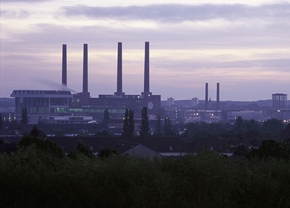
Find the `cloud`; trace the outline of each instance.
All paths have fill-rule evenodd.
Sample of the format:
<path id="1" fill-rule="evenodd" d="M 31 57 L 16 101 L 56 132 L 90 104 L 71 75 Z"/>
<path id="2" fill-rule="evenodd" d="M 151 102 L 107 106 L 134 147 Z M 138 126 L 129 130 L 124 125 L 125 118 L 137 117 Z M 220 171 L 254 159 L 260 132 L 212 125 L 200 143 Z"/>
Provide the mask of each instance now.
<path id="1" fill-rule="evenodd" d="M 30 13 L 26 11 L 22 10 L 18 11 L 6 10 L 0 10 L 0 17 L 4 18 L 15 19 L 21 19 L 26 18 L 31 15 L 30 14 Z"/>
<path id="2" fill-rule="evenodd" d="M 194 21 L 204 21 L 222 18 L 230 21 L 242 19 L 261 18 L 269 19 L 270 18 L 290 18 L 290 4 L 286 3 L 280 4 L 254 6 L 250 6 L 239 4 L 227 4 L 219 5 L 215 4 L 193 5 L 169 4 L 159 4 L 143 6 L 113 7 L 95 7 L 80 5 L 69 7 L 63 7 L 64 11 L 67 16 L 84 16 L 92 18 L 100 19 L 104 18 L 108 19 L 129 20 L 147 20 L 163 22 L 171 22 Z"/>
<path id="3" fill-rule="evenodd" d="M 42 2 L 49 2 L 54 0 L 2 0 L 2 3 L 8 3 L 19 2 L 24 3 L 37 2 L 37 3 Z"/>

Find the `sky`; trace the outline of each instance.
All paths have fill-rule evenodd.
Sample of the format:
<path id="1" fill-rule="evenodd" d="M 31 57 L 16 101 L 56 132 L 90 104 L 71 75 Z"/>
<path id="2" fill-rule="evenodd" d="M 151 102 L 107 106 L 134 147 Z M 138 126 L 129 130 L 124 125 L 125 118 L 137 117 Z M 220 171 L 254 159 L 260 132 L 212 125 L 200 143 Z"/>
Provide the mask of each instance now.
<path id="1" fill-rule="evenodd" d="M 83 44 L 88 44 L 89 62 L 89 91 L 92 97 L 96 97 L 100 94 L 113 94 L 117 87 L 117 43 L 122 41 L 123 53 L 123 91 L 127 94 L 139 94 L 143 91 L 144 63 L 144 50 L 146 41 L 150 41 L 150 91 L 154 94 L 160 94 L 163 101 L 172 96 L 175 100 L 195 98 L 204 99 L 205 83 L 209 84 L 209 96 L 212 100 L 216 100 L 216 84 L 220 82 L 220 100 L 252 101 L 270 99 L 273 93 L 284 93 L 290 95 L 290 1 L 270 0 L 241 1 L 233 0 L 131 0 L 85 0 L 81 1 L 73 0 L 0 0 L 0 97 L 9 97 L 13 90 L 50 90 L 65 89 L 61 86 L 62 44 L 67 44 L 67 59 L 68 69 L 67 87 L 76 92 L 82 92 L 82 74 Z"/>

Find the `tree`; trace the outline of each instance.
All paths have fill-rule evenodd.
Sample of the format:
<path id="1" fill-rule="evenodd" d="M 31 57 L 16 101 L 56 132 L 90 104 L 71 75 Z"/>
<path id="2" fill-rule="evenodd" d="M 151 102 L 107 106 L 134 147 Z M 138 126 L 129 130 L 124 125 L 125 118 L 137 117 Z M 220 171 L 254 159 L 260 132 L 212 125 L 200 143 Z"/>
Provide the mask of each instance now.
<path id="1" fill-rule="evenodd" d="M 25 136 L 18 144 L 18 147 L 21 148 L 27 148 L 33 146 L 35 147 L 35 149 L 39 150 L 42 152 L 46 152 L 53 155 L 61 158 L 64 157 L 64 153 L 62 149 L 62 148 L 59 147 L 58 144 L 47 139 L 42 138 L 38 137 L 29 136 Z"/>
<path id="2" fill-rule="evenodd" d="M 162 134 L 161 123 L 161 119 L 159 114 L 156 122 L 155 129 L 155 130 L 154 134 L 158 136 L 161 136 Z"/>
<path id="3" fill-rule="evenodd" d="M 89 158 L 93 158 L 94 156 L 94 155 L 89 145 L 85 144 L 82 140 L 78 140 L 76 150 L 83 154 Z"/>
<path id="4" fill-rule="evenodd" d="M 173 131 L 172 133 L 172 126 L 170 118 L 167 116 L 166 116 L 164 120 L 164 134 L 167 135 L 172 135 Z"/>
<path id="5" fill-rule="evenodd" d="M 125 114 L 124 122 L 123 127 L 123 131 L 122 136 L 125 137 L 129 137 L 134 136 L 135 127 L 134 122 L 134 111 L 131 109 L 126 109 Z"/>
<path id="6" fill-rule="evenodd" d="M 129 111 L 129 136 L 132 137 L 134 136 L 135 127 L 134 116 L 134 112 L 131 108 Z"/>
<path id="7" fill-rule="evenodd" d="M 102 131 L 98 131 L 95 135 L 97 137 L 111 137 L 111 134 L 107 131 L 109 130 L 100 130 Z"/>
<path id="8" fill-rule="evenodd" d="M 117 155 L 116 150 L 113 150 L 106 148 L 102 149 L 98 152 L 98 153 L 97 157 L 102 159 L 110 157 L 112 155 L 116 155 L 116 153 Z"/>
<path id="9" fill-rule="evenodd" d="M 108 109 L 106 108 L 104 111 L 104 116 L 103 120 L 105 120 L 105 121 L 110 119 L 110 117 Z"/>
<path id="10" fill-rule="evenodd" d="M 283 128 L 284 127 L 282 121 L 274 118 L 273 118 L 271 119 L 270 119 L 264 122 L 262 127 L 263 133 L 270 134 L 271 136 L 278 137 L 278 136 Z"/>
<path id="11" fill-rule="evenodd" d="M 2 129 L 3 123 L 2 116 L 0 112 L 0 131 Z"/>
<path id="12" fill-rule="evenodd" d="M 27 108 L 25 107 L 22 108 L 22 112 L 21 119 L 22 117 L 21 121 L 21 124 L 27 124 L 28 123 Z"/>
<path id="13" fill-rule="evenodd" d="M 245 123 L 243 119 L 241 118 L 243 117 L 238 116 L 235 122 L 234 129 L 238 134 L 244 134 L 246 129 Z"/>
<path id="14" fill-rule="evenodd" d="M 273 158 L 277 160 L 283 160 L 288 163 L 290 158 L 290 147 L 288 143 L 288 142 L 279 141 L 273 140 L 263 140 L 259 149 L 252 149 L 250 153 L 247 156 L 247 158 L 251 159 L 252 158 L 256 158 L 268 160 L 267 159 Z"/>
<path id="15" fill-rule="evenodd" d="M 80 153 L 81 154 L 84 155 L 89 158 L 93 158 L 94 156 L 94 155 L 89 145 L 85 144 L 82 140 L 78 140 L 77 143 L 77 144 L 76 148 L 69 152 L 67 156 L 72 159 L 76 159 Z"/>
<path id="16" fill-rule="evenodd" d="M 144 106 L 141 113 L 142 117 L 141 120 L 140 135 L 142 137 L 148 137 L 149 135 L 149 124 L 147 112 L 147 108 L 145 107 Z"/>
<path id="17" fill-rule="evenodd" d="M 129 135 L 129 112 L 127 108 L 125 111 L 125 116 L 123 126 L 123 131 L 122 136 L 125 137 Z"/>
<path id="18" fill-rule="evenodd" d="M 290 124 L 286 125 L 286 127 L 280 132 L 280 136 L 282 140 L 286 140 L 290 138 Z"/>
<path id="19" fill-rule="evenodd" d="M 243 157 L 247 155 L 249 152 L 250 151 L 248 146 L 244 145 L 245 144 L 241 144 L 235 148 L 233 154 L 235 156 L 243 156 Z"/>
<path id="20" fill-rule="evenodd" d="M 39 130 L 35 125 L 31 131 L 30 130 L 29 136 L 34 137 L 42 138 L 46 138 L 46 135 L 43 131 Z"/>

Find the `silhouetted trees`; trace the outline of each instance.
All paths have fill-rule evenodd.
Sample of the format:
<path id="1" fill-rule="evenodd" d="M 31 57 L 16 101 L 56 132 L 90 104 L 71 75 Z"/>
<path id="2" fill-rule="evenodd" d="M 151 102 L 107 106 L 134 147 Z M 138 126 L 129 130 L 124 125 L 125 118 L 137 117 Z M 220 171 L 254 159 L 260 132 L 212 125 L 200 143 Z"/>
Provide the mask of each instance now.
<path id="1" fill-rule="evenodd" d="M 278 138 L 281 131 L 284 127 L 282 121 L 277 119 L 271 118 L 273 119 L 270 119 L 264 122 L 262 127 L 262 131 L 265 135 L 266 136 L 268 135 L 269 138 Z"/>
<path id="2" fill-rule="evenodd" d="M 91 158 L 95 157 L 89 145 L 85 144 L 82 140 L 78 140 L 77 143 L 77 144 L 76 148 L 69 152 L 67 156 L 72 159 L 76 159 L 80 156 L 78 155 L 83 155 L 89 158 Z"/>
<path id="3" fill-rule="evenodd" d="M 103 120 L 106 121 L 110 119 L 110 115 L 108 110 L 107 107 L 104 111 L 104 116 Z"/>
<path id="4" fill-rule="evenodd" d="M 18 147 L 21 149 L 26 148 L 31 148 L 35 149 L 40 153 L 45 154 L 43 153 L 47 153 L 60 158 L 64 157 L 64 151 L 59 147 L 57 143 L 51 141 L 45 138 L 36 137 L 32 136 L 26 136 L 18 143 Z"/>
<path id="5" fill-rule="evenodd" d="M 155 127 L 154 135 L 157 136 L 161 136 L 162 134 L 162 127 L 160 115 L 158 115 Z"/>
<path id="6" fill-rule="evenodd" d="M 168 208 L 181 207 L 233 207 L 237 208 L 252 207 L 290 207 L 290 173 L 290 167 L 288 162 L 269 157 L 267 160 L 255 158 L 241 162 L 237 162 L 229 157 L 225 157 L 213 151 L 204 151 L 196 155 L 188 155 L 181 157 L 166 157 L 159 160 L 149 160 L 145 158 L 133 158 L 129 156 L 122 156 L 110 157 L 106 160 L 101 159 L 111 155 L 111 151 L 107 149 L 102 150 L 104 157 L 92 158 L 79 154 L 77 159 L 73 160 L 67 157 L 57 157 L 49 151 L 40 151 L 34 144 L 27 147 L 21 147 L 13 154 L 3 154 L 0 158 L 1 207 L 141 207 L 164 207 Z"/>
<path id="7" fill-rule="evenodd" d="M 113 155 L 114 155 L 118 154 L 116 152 L 116 150 L 112 150 L 108 148 L 103 148 L 103 149 L 99 151 L 97 157 L 102 159 L 107 158 Z"/>
<path id="8" fill-rule="evenodd" d="M 290 124 L 286 125 L 286 126 L 282 131 L 281 129 L 280 136 L 282 140 L 287 140 L 288 139 L 289 141 L 290 137 Z"/>
<path id="9" fill-rule="evenodd" d="M 21 124 L 27 124 L 28 123 L 28 119 L 27 108 L 25 107 L 22 108 L 21 120 Z"/>
<path id="10" fill-rule="evenodd" d="M 130 137 L 134 136 L 135 127 L 134 120 L 134 111 L 131 109 L 126 109 L 125 111 L 125 115 L 123 127 L 123 131 L 122 136 L 125 137 Z"/>
<path id="11" fill-rule="evenodd" d="M 253 149 L 247 156 L 249 159 L 253 159 L 257 158 L 265 160 L 271 159 L 278 160 L 282 160 L 287 163 L 289 163 L 290 157 L 290 147 L 288 142 L 272 140 L 264 140 L 261 142 L 261 146 L 257 149 Z"/>
<path id="12" fill-rule="evenodd" d="M 149 124 L 147 112 L 147 108 L 145 107 L 143 107 L 141 114 L 142 115 L 141 119 L 140 134 L 141 137 L 148 137 L 150 135 L 149 130 Z"/>
<path id="13" fill-rule="evenodd" d="M 36 125 L 34 125 L 33 129 L 30 131 L 29 136 L 34 137 L 42 138 L 46 138 L 46 134 L 42 131 L 38 129 Z"/>
<path id="14" fill-rule="evenodd" d="M 2 116 L 0 112 L 0 131 L 2 129 L 3 123 Z"/>
<path id="15" fill-rule="evenodd" d="M 170 118 L 167 116 L 166 116 L 164 120 L 164 125 L 163 130 L 165 135 L 172 135 L 173 134 L 172 130 L 172 126 Z"/>

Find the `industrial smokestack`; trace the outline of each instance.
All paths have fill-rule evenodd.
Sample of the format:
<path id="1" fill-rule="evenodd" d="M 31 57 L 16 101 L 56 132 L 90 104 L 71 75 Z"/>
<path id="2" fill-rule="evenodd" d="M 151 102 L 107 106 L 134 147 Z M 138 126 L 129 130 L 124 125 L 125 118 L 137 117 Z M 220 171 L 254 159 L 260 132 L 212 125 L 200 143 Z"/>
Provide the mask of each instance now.
<path id="1" fill-rule="evenodd" d="M 147 95 L 151 94 L 149 88 L 149 42 L 145 42 L 145 55 L 144 70 L 144 94 Z"/>
<path id="2" fill-rule="evenodd" d="M 88 44 L 84 44 L 83 53 L 83 93 L 88 93 Z"/>
<path id="3" fill-rule="evenodd" d="M 117 65 L 117 95 L 121 95 L 122 93 L 122 42 L 118 42 L 118 50 Z"/>
<path id="4" fill-rule="evenodd" d="M 207 111 L 208 107 L 208 83 L 206 83 L 205 86 L 205 108 Z"/>
<path id="5" fill-rule="evenodd" d="M 217 110 L 219 110 L 220 94 L 220 85 L 221 84 L 217 83 L 217 92 L 216 105 Z"/>
<path id="6" fill-rule="evenodd" d="M 65 85 L 66 87 L 67 83 L 67 49 L 66 44 L 63 44 L 62 47 L 62 85 Z"/>

